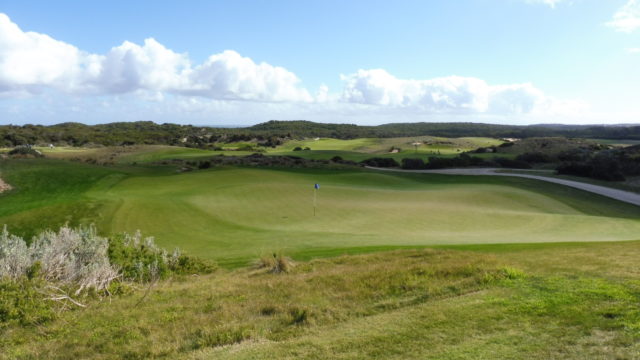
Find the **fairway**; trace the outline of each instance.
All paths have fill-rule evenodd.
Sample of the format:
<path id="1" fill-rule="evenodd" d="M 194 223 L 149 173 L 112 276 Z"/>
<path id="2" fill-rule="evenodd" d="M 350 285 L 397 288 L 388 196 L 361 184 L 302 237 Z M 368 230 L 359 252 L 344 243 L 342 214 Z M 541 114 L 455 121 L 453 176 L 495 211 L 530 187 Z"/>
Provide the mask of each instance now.
<path id="1" fill-rule="evenodd" d="M 191 253 L 215 259 L 253 258 L 265 252 L 282 251 L 293 253 L 321 248 L 452 244 L 633 240 L 640 234 L 640 221 L 634 218 L 633 207 L 593 195 L 553 185 L 518 179 L 486 179 L 472 183 L 461 178 L 434 175 L 402 176 L 368 172 L 284 171 L 261 169 L 223 169 L 169 176 L 133 177 L 126 179 L 107 189 L 99 187 L 87 195 L 105 203 L 98 227 L 110 233 L 140 230 L 155 237 L 160 244 L 169 248 L 177 246 Z M 317 214 L 313 216 L 312 201 L 313 183 L 320 183 Z"/>
<path id="2" fill-rule="evenodd" d="M 0 223 L 30 236 L 35 231 L 64 224 L 93 223 L 105 234 L 141 231 L 168 249 L 179 247 L 189 253 L 239 266 L 264 253 L 280 251 L 302 258 L 339 254 L 340 250 L 433 245 L 637 240 L 640 236 L 640 208 L 596 195 L 558 185 L 528 179 L 385 173 L 358 169 L 346 170 L 244 168 L 222 168 L 180 173 L 168 166 L 128 167 L 104 167 L 47 159 L 6 162 L 2 167 L 3 177 L 16 188 L 1 197 Z M 319 182 L 317 214 L 313 215 L 313 186 Z"/>

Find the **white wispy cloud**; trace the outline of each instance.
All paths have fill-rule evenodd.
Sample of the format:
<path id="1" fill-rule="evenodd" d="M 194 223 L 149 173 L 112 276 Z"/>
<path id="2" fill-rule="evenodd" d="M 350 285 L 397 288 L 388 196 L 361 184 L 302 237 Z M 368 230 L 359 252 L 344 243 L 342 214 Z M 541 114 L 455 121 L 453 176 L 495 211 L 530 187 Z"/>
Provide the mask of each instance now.
<path id="1" fill-rule="evenodd" d="M 542 4 L 550 6 L 551 8 L 555 8 L 556 5 L 562 2 L 569 2 L 566 0 L 526 0 L 527 3 L 536 4 Z"/>
<path id="2" fill-rule="evenodd" d="M 524 114 L 548 111 L 568 111 L 572 109 L 577 111 L 584 108 L 584 104 L 573 101 L 561 101 L 549 97 L 531 84 L 490 85 L 485 81 L 477 78 L 453 76 L 431 79 L 420 80 L 412 79 L 400 79 L 381 69 L 360 70 L 356 73 L 342 77 L 344 84 L 341 100 L 345 102 L 399 108 L 410 108 L 430 113 L 491 114 Z"/>
<path id="3" fill-rule="evenodd" d="M 640 48 L 627 48 L 626 51 L 627 53 L 634 54 L 640 54 Z"/>
<path id="4" fill-rule="evenodd" d="M 612 20 L 606 23 L 606 25 L 613 28 L 617 31 L 630 33 L 634 31 L 640 27 L 640 2 L 637 0 L 629 0 L 626 4 L 615 13 Z"/>

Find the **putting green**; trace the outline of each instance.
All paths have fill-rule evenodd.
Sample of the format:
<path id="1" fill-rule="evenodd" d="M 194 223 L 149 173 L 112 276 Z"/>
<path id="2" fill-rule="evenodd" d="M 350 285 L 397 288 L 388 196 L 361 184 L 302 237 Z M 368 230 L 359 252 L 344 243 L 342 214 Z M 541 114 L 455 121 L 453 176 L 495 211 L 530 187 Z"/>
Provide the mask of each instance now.
<path id="1" fill-rule="evenodd" d="M 281 250 L 291 253 L 318 248 L 334 248 L 391 245 L 408 245 L 633 240 L 640 236 L 640 222 L 635 208 L 609 199 L 555 185 L 520 179 L 472 178 L 417 175 L 412 176 L 358 171 L 353 172 L 250 169 L 233 169 L 203 171 L 167 176 L 142 176 L 130 177 L 109 186 L 97 186 L 86 195 L 105 204 L 98 216 L 100 228 L 109 232 L 134 231 L 138 229 L 154 236 L 161 245 L 168 247 L 178 246 L 191 253 L 216 259 L 251 258 L 265 252 Z M 313 183 L 319 183 L 317 214 L 313 215 Z"/>

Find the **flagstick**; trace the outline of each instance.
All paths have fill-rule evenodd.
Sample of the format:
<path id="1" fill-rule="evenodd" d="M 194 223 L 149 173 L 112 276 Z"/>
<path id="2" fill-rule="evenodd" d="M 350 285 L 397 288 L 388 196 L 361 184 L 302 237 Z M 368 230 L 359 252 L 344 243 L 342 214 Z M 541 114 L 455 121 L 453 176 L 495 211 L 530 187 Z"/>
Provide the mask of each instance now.
<path id="1" fill-rule="evenodd" d="M 317 196 L 317 190 L 314 186 L 314 194 L 313 205 L 314 217 L 316 216 L 316 212 Z"/>

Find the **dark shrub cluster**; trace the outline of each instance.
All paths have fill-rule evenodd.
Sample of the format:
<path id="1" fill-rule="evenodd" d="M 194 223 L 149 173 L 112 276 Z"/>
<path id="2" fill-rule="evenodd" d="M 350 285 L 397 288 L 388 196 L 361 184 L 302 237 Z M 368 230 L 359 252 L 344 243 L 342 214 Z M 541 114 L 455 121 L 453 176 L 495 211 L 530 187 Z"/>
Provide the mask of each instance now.
<path id="1" fill-rule="evenodd" d="M 458 167 L 481 166 L 487 166 L 492 165 L 487 163 L 482 159 L 478 157 L 473 156 L 473 157 L 466 154 L 461 154 L 456 157 L 452 158 L 434 157 L 429 157 L 429 161 L 426 165 L 426 169 L 435 169 L 454 168 Z"/>
<path id="2" fill-rule="evenodd" d="M 220 155 L 213 157 L 208 160 L 194 161 L 187 161 L 179 159 L 175 159 L 170 161 L 162 161 L 161 164 L 167 165 L 171 164 L 180 166 L 180 171 L 189 171 L 195 169 L 207 169 L 213 166 L 235 166 L 270 167 L 286 167 L 309 168 L 315 168 L 326 167 L 332 164 L 336 164 L 352 166 L 357 166 L 358 164 L 352 161 L 344 160 L 339 157 L 335 157 L 330 160 L 325 160 L 307 159 L 295 156 L 269 156 L 259 153 L 255 153 L 247 156 L 230 156 Z"/>
<path id="3" fill-rule="evenodd" d="M 43 154 L 39 151 L 35 149 L 34 149 L 30 146 L 18 146 L 7 153 L 12 156 L 25 157 L 43 157 Z"/>
<path id="4" fill-rule="evenodd" d="M 550 156 L 546 154 L 539 152 L 534 152 L 530 153 L 525 153 L 517 156 L 516 159 L 518 161 L 525 162 L 530 164 L 535 163 L 548 163 L 553 162 L 553 158 Z"/>
<path id="5" fill-rule="evenodd" d="M 522 169 L 530 169 L 532 168 L 530 164 L 528 162 L 516 159 L 512 159 L 500 157 L 498 157 L 493 159 L 493 161 L 500 165 L 500 166 L 505 168 Z"/>
<path id="6" fill-rule="evenodd" d="M 388 168 L 389 167 L 399 167 L 400 165 L 396 160 L 392 158 L 374 157 L 375 158 L 371 158 L 361 161 L 361 164 L 363 164 L 367 166 L 376 167 Z"/>
<path id="7" fill-rule="evenodd" d="M 608 181 L 625 181 L 625 175 L 636 175 L 640 174 L 640 159 L 627 156 L 624 152 L 616 151 L 602 151 L 587 159 L 580 161 L 571 161 L 563 163 L 555 169 L 558 174 L 579 176 Z"/>
<path id="8" fill-rule="evenodd" d="M 403 158 L 401 164 L 402 169 L 412 170 L 419 169 L 423 169 L 425 168 L 425 164 L 423 160 L 419 158 Z"/>

